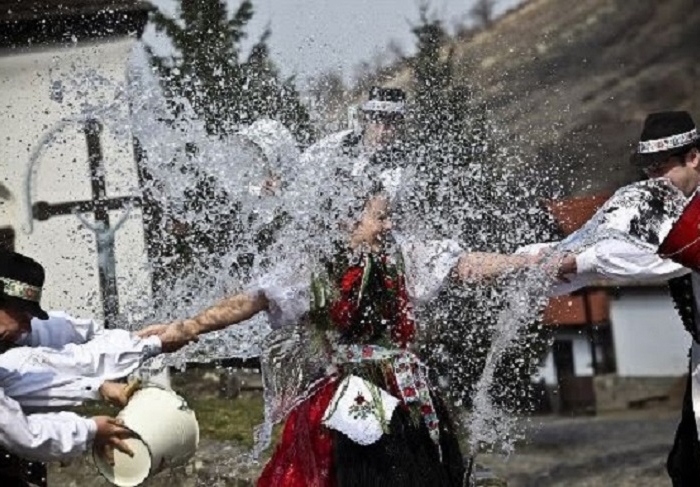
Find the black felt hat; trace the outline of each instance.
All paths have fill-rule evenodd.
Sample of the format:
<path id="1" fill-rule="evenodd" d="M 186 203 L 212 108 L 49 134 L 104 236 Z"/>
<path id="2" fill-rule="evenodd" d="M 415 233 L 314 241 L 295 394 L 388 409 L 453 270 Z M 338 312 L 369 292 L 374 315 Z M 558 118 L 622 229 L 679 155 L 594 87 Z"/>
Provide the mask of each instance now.
<path id="1" fill-rule="evenodd" d="M 698 147 L 700 142 L 695 124 L 690 114 L 685 111 L 671 111 L 650 114 L 646 118 L 638 146 L 631 158 L 632 164 L 643 169 L 652 167 L 665 161 L 671 157 L 683 154 L 693 147 Z"/>
<path id="2" fill-rule="evenodd" d="M 44 320 L 48 319 L 48 314 L 40 307 L 40 302 L 45 276 L 44 268 L 37 262 L 30 258 L 18 253 L 10 251 L 0 251 L 0 306 L 10 306 L 14 309 L 24 310 L 30 313 L 35 317 Z"/>

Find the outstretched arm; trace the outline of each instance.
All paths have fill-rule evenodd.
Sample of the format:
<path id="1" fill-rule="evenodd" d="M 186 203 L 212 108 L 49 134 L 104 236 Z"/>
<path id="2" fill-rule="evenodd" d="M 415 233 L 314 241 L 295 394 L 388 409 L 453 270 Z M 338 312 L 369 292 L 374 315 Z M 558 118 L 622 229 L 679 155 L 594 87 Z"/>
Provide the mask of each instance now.
<path id="1" fill-rule="evenodd" d="M 166 325 L 154 325 L 146 328 L 136 334 L 142 338 L 155 335 L 159 337 L 162 343 L 163 351 L 172 352 L 197 339 L 199 335 L 222 329 L 228 326 L 242 322 L 267 309 L 269 304 L 268 300 L 263 293 L 256 293 L 252 294 L 242 293 L 224 299 L 192 318 L 179 321 Z"/>
<path id="2" fill-rule="evenodd" d="M 558 277 L 558 282 L 553 285 L 549 291 L 549 295 L 563 295 L 602 281 L 608 281 L 619 284 L 634 282 L 664 281 L 685 274 L 689 270 L 669 260 L 661 258 L 654 250 L 617 239 L 608 239 L 600 241 L 578 253 L 559 253 L 554 250 L 556 243 L 531 245 L 519 249 L 515 255 L 487 254 L 465 254 L 460 260 L 457 271 L 460 277 L 473 280 L 494 277 L 508 270 L 534 265 L 551 266 L 552 275 Z"/>
<path id="3" fill-rule="evenodd" d="M 461 255 L 457 263 L 456 270 L 458 278 L 467 281 L 471 281 L 492 278 L 507 272 L 530 266 L 535 264 L 540 260 L 537 255 L 521 254 L 503 254 L 479 252 L 468 252 Z"/>
<path id="4" fill-rule="evenodd" d="M 161 352 L 161 340 L 156 336 L 143 339 L 133 335 L 126 330 L 104 330 L 93 339 L 83 344 L 69 344 L 57 349 L 45 347 L 15 347 L 0 355 L 0 386 L 6 395 L 19 402 L 24 408 L 55 408 L 76 406 L 87 400 L 95 400 L 105 395 L 102 390 L 103 382 L 125 378 L 139 367 L 147 359 L 157 355 Z M 107 394 L 111 399 L 114 394 Z M 114 389 L 108 385 L 106 389 Z"/>

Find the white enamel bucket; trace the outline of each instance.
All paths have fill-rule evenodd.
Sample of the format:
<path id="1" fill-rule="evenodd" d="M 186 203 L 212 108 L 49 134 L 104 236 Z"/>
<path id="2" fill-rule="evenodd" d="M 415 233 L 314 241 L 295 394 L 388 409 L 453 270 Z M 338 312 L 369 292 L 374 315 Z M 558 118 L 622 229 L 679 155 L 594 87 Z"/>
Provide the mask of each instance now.
<path id="1" fill-rule="evenodd" d="M 199 441 L 199 427 L 194 413 L 188 406 L 184 399 L 171 390 L 151 385 L 148 385 L 134 393 L 128 404 L 117 416 L 131 430 L 135 433 L 136 437 L 125 440 L 135 454 L 131 457 L 115 450 L 114 455 L 114 465 L 112 466 L 93 450 L 93 457 L 99 471 L 107 480 L 119 487 L 134 487 L 139 485 L 149 477 L 167 468 L 183 465 L 195 454 Z"/>

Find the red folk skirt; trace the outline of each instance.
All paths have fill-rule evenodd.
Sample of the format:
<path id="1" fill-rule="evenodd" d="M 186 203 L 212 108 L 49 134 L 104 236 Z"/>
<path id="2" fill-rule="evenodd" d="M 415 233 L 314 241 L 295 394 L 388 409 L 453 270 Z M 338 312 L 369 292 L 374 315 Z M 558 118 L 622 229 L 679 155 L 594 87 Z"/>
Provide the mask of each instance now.
<path id="1" fill-rule="evenodd" d="M 313 395 L 294 409 L 286 420 L 281 440 L 272 457 L 265 467 L 257 483 L 258 487 L 335 487 L 333 463 L 333 433 L 322 424 L 324 414 L 337 389 L 338 381 L 334 379 L 323 386 Z"/>

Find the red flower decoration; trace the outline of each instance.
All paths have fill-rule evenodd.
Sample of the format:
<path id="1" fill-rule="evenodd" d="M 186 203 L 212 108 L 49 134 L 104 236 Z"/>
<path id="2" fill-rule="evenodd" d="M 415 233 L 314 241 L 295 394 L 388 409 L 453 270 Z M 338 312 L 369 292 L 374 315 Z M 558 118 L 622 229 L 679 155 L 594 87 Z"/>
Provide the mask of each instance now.
<path id="1" fill-rule="evenodd" d="M 374 353 L 374 352 L 373 348 L 369 346 L 365 346 L 362 350 L 362 356 L 367 359 L 372 357 Z"/>
<path id="2" fill-rule="evenodd" d="M 363 270 L 361 267 L 351 267 L 344 275 L 341 280 L 341 291 L 345 293 L 351 292 L 355 286 L 360 280 L 362 278 Z"/>
<path id="3" fill-rule="evenodd" d="M 420 409 L 422 414 L 424 415 L 428 415 L 433 413 L 434 411 L 430 404 L 423 404 Z"/>
<path id="4" fill-rule="evenodd" d="M 403 391 L 403 396 L 407 398 L 411 398 L 416 396 L 416 392 L 414 388 L 412 387 L 405 387 Z"/>

